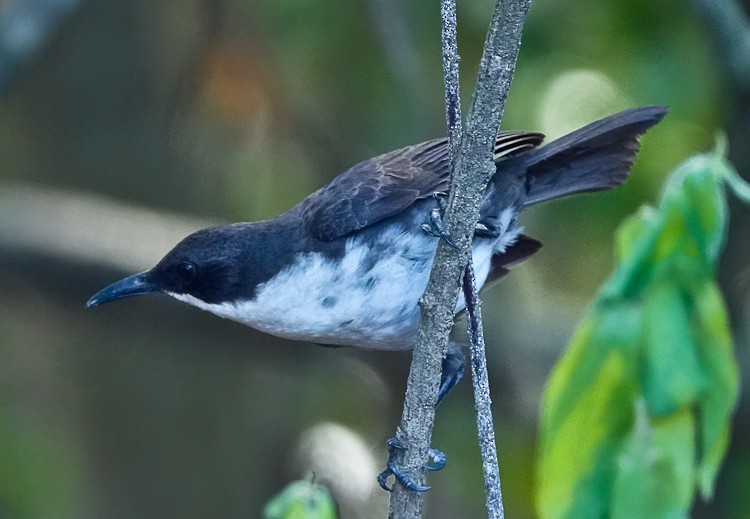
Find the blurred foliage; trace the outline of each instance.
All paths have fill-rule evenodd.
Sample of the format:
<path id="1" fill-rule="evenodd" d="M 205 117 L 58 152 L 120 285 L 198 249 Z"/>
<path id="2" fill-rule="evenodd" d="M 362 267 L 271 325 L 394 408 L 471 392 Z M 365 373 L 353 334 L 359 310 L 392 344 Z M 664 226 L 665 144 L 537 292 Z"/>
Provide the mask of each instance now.
<path id="1" fill-rule="evenodd" d="M 249 220 L 277 215 L 351 165 L 378 153 L 441 135 L 445 132 L 437 4 L 427 0 L 272 0 L 135 0 L 131 2 L 81 2 L 50 28 L 36 54 L 18 66 L 0 98 L 0 192 L 6 183 L 31 184 L 54 190 L 94 193 L 120 202 L 219 220 Z M 83 311 L 83 302 L 96 290 L 126 273 L 111 265 L 16 248 L 0 235 L 0 518 L 25 519 L 48 517 L 248 517 L 257 516 L 273 494 L 308 471 L 289 462 L 302 433 L 320 422 L 333 421 L 351 428 L 384 462 L 384 445 L 399 417 L 409 355 L 336 350 L 279 340 L 163 299 L 129 301 L 94 313 Z M 547 374 L 595 290 L 610 270 L 615 225 L 661 188 L 663 175 L 686 157 L 711 145 L 715 126 L 728 126 L 732 159 L 744 176 L 750 161 L 748 113 L 741 91 L 727 78 L 723 59 L 691 5 L 678 0 L 561 1 L 533 3 L 503 127 L 545 131 L 550 137 L 626 106 L 656 103 L 670 104 L 670 116 L 645 137 L 631 180 L 619 190 L 533 208 L 521 218 L 528 233 L 544 241 L 545 249 L 484 297 L 485 326 L 507 514 L 518 519 L 534 517 L 533 460 L 539 401 Z M 426 513 L 431 518 L 480 517 L 484 500 L 469 384 L 463 384 L 440 406 L 433 443 L 449 454 L 448 468 L 434 475 Z M 750 472 L 750 407 L 741 399 L 730 449 L 711 504 L 696 507 L 695 517 L 747 518 L 750 514 L 746 481 Z M 721 273 L 739 338 L 750 319 L 747 302 L 750 247 L 741 213 L 735 217 Z M 459 2 L 459 42 L 464 103 L 469 98 L 493 0 Z M 356 508 L 361 517 L 381 517 L 388 497 L 378 491 Z M 122 237 L 121 251 L 139 245 L 114 226 L 106 234 Z M 23 234 L 25 213 L 0 226 Z M 14 6 L 44 3 L 9 0 L 0 3 L 0 18 Z M 750 349 L 739 347 L 737 354 L 747 371 Z"/>
<path id="2" fill-rule="evenodd" d="M 738 395 L 738 367 L 734 357 L 726 309 L 715 280 L 716 268 L 725 239 L 728 215 L 723 185 L 729 184 L 750 201 L 750 186 L 744 184 L 720 153 L 691 158 L 670 175 L 658 209 L 645 208 L 622 225 L 618 233 L 617 268 L 572 339 L 571 346 L 554 371 L 545 395 L 542 420 L 538 507 L 542 518 L 600 517 L 665 519 L 687 516 L 697 490 L 705 500 L 712 496 L 718 470 L 727 448 L 731 414 Z"/>
<path id="3" fill-rule="evenodd" d="M 334 519 L 338 517 L 333 499 L 325 488 L 312 482 L 304 481 L 296 481 L 291 483 L 269 502 L 264 510 L 264 518 L 269 519 Z"/>
<path id="4" fill-rule="evenodd" d="M 0 517 L 15 517 L 54 518 L 75 517 L 70 513 L 81 499 L 82 485 L 79 458 L 80 453 L 65 430 L 54 429 L 48 430 L 46 426 L 17 416 L 12 409 L 0 407 L 0 478 Z"/>

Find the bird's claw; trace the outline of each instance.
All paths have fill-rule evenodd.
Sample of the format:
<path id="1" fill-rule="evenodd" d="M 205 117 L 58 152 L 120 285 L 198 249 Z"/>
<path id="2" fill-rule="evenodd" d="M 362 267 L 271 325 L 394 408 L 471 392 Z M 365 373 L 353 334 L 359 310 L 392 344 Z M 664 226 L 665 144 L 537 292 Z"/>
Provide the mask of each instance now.
<path id="1" fill-rule="evenodd" d="M 479 236 L 490 238 L 495 238 L 500 236 L 504 233 L 504 228 L 502 223 L 499 219 L 487 216 L 484 216 L 481 222 L 477 223 L 474 233 Z"/>
<path id="2" fill-rule="evenodd" d="M 433 448 L 428 449 L 428 456 L 432 461 L 433 464 L 427 464 L 424 468 L 428 471 L 438 471 L 445 467 L 447 461 L 447 457 L 444 452 Z"/>
<path id="3" fill-rule="evenodd" d="M 387 444 L 389 448 L 389 458 L 387 464 L 386 469 L 378 475 L 377 480 L 381 488 L 389 492 L 394 488 L 387 485 L 387 480 L 391 474 L 403 485 L 410 490 L 418 492 L 425 492 L 432 487 L 418 484 L 410 475 L 406 474 L 396 462 L 396 450 L 402 450 L 405 448 L 395 436 L 387 439 Z M 424 469 L 428 471 L 436 471 L 442 469 L 446 464 L 447 457 L 443 452 L 431 447 L 428 452 L 428 456 L 433 463 L 425 465 Z"/>
<path id="4" fill-rule="evenodd" d="M 385 470 L 378 475 L 377 480 L 381 488 L 389 492 L 393 492 L 393 487 L 388 487 L 387 480 L 391 474 L 407 488 L 417 492 L 424 492 L 430 490 L 430 486 L 419 485 L 409 475 L 402 471 L 398 465 L 393 462 L 389 462 Z"/>
<path id="5" fill-rule="evenodd" d="M 430 213 L 430 224 L 423 224 L 421 227 L 424 232 L 435 237 L 442 238 L 448 245 L 454 249 L 460 249 L 453 240 L 448 231 L 445 227 L 442 218 L 440 208 L 433 208 Z"/>

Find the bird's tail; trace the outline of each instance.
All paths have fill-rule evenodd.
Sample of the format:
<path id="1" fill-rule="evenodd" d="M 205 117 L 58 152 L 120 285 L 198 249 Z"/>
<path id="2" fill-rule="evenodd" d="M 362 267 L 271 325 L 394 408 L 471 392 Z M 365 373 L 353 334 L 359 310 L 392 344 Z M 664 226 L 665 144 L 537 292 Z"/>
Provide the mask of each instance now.
<path id="1" fill-rule="evenodd" d="M 592 123 L 550 143 L 518 157 L 523 160 L 526 171 L 528 195 L 525 206 L 577 193 L 605 190 L 619 185 L 627 179 L 639 148 L 638 137 L 664 117 L 667 111 L 666 106 L 649 106 L 624 111 Z"/>

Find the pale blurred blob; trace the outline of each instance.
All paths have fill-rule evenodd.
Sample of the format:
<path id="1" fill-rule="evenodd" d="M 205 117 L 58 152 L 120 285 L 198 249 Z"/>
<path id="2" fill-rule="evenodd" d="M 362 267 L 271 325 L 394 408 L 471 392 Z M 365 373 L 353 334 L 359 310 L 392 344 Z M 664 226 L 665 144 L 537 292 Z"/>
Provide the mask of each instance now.
<path id="1" fill-rule="evenodd" d="M 152 266 L 181 239 L 192 232 L 217 223 L 124 204 L 102 197 L 70 191 L 62 191 L 17 183 L 0 186 L 0 245 L 8 248 L 51 255 L 128 271 L 143 270 Z"/>
<path id="2" fill-rule="evenodd" d="M 341 517 L 359 519 L 380 517 L 387 506 L 388 494 L 380 489 L 375 481 L 380 468 L 374 457 L 371 449 L 359 435 L 344 426 L 329 422 L 323 422 L 312 427 L 302 434 L 295 451 L 294 461 L 295 477 L 306 478 L 312 473 L 316 482 L 328 488 L 339 506 Z"/>
<path id="3" fill-rule="evenodd" d="M 561 73 L 551 81 L 542 98 L 537 116 L 538 128 L 547 135 L 548 140 L 554 139 L 600 118 L 626 108 L 634 106 L 632 102 L 610 77 L 599 71 L 588 69 L 572 69 Z"/>

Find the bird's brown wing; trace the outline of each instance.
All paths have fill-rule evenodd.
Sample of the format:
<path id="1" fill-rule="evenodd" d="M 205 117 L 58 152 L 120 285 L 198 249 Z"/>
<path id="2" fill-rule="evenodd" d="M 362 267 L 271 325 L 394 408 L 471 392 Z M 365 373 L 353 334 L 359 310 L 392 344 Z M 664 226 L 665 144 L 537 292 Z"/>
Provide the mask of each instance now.
<path id="1" fill-rule="evenodd" d="M 387 153 L 357 164 L 336 178 L 328 185 L 309 196 L 302 204 L 303 218 L 310 233 L 317 238 L 326 241 L 333 240 L 402 212 L 417 200 L 437 194 L 447 194 L 450 171 L 447 143 L 446 139 L 436 139 Z M 514 131 L 506 131 L 498 134 L 494 151 L 496 160 L 535 148 L 542 142 L 544 136 L 539 133 Z"/>

